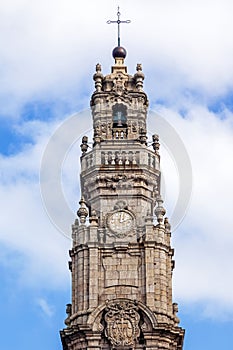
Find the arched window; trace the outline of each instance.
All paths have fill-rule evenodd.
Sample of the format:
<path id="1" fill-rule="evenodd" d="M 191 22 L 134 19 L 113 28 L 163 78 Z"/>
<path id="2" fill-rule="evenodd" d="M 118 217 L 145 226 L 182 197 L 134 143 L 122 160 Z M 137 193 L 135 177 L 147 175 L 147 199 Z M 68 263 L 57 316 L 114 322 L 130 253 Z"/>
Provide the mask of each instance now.
<path id="1" fill-rule="evenodd" d="M 117 104 L 113 106 L 113 127 L 126 127 L 127 125 L 127 107 L 125 105 L 121 104 Z"/>

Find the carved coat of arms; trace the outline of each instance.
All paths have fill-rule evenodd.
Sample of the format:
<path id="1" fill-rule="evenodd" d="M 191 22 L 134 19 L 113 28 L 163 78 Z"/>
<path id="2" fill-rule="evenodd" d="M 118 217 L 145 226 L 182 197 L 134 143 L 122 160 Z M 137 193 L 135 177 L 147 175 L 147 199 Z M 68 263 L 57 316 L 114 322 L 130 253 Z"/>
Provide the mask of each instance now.
<path id="1" fill-rule="evenodd" d="M 107 307 L 107 312 L 105 315 L 105 320 L 107 325 L 105 331 L 106 336 L 114 347 L 125 346 L 130 346 L 134 345 L 136 341 L 140 334 L 139 323 L 140 317 L 137 311 L 138 309 L 134 302 L 128 301 L 115 301 L 109 303 Z"/>

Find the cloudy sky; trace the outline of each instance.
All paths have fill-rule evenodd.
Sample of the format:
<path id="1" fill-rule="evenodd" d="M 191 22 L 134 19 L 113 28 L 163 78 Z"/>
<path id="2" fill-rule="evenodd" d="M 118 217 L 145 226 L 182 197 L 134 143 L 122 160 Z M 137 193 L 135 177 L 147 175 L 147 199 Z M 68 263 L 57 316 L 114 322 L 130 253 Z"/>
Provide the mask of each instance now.
<path id="1" fill-rule="evenodd" d="M 182 327 L 186 328 L 185 349 L 229 349 L 232 342 L 233 316 L 233 234 L 232 229 L 233 167 L 232 163 L 233 141 L 233 4 L 232 0 L 118 0 L 88 0 L 84 2 L 58 0 L 54 1 L 2 0 L 0 7 L 0 143 L 0 195 L 1 205 L 0 228 L 0 262 L 1 282 L 0 291 L 2 346 L 5 350 L 20 349 L 61 349 L 58 331 L 64 327 L 65 306 L 70 300 L 70 278 L 67 266 L 70 237 L 69 227 L 73 222 L 79 199 L 78 177 L 80 136 L 90 132 L 89 101 L 94 88 L 92 77 L 97 63 L 102 63 L 103 74 L 109 74 L 113 62 L 111 52 L 116 43 L 116 25 L 106 25 L 107 19 L 116 19 L 116 8 L 121 5 L 122 19 L 130 19 L 132 24 L 122 25 L 122 45 L 126 47 L 128 53 L 126 61 L 129 73 L 134 74 L 137 63 L 142 63 L 146 77 L 144 87 L 149 97 L 152 116 L 149 120 L 148 132 L 153 133 L 160 131 L 162 147 L 163 190 L 166 208 L 174 226 L 173 243 L 176 253 L 176 267 L 174 275 L 174 300 L 179 301 L 179 315 Z M 190 200 L 178 217 L 174 214 L 179 195 L 184 189 L 184 184 L 189 184 L 186 193 L 191 193 Z M 173 135 L 182 145 L 182 153 L 187 159 L 182 163 L 177 152 L 178 141 L 173 147 L 166 135 L 165 124 L 173 130 Z M 159 117 L 164 117 L 163 127 L 159 126 Z M 53 179 L 53 183 L 48 183 L 47 178 Z"/>

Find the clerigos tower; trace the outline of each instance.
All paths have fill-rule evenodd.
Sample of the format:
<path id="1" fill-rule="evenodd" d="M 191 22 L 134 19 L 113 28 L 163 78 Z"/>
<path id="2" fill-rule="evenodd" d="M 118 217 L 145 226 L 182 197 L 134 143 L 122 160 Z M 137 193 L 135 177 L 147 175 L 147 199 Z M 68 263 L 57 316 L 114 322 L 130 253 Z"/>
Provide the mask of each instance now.
<path id="1" fill-rule="evenodd" d="M 96 64 L 96 71 L 94 75 L 95 89 L 91 97 L 91 106 L 93 121 L 93 146 L 89 149 L 87 137 L 83 137 L 81 147 L 81 193 L 80 206 L 77 212 L 78 217 L 72 227 L 73 246 L 70 252 L 71 261 L 69 265 L 72 276 L 72 301 L 67 306 L 66 328 L 61 331 L 61 337 L 63 350 L 77 350 L 81 349 L 96 350 L 121 349 L 182 350 L 183 346 L 184 330 L 178 326 L 179 322 L 177 315 L 178 308 L 172 299 L 172 273 L 174 266 L 173 256 L 174 252 L 170 245 L 171 231 L 169 221 L 166 217 L 160 192 L 160 160 L 158 135 L 154 134 L 151 141 L 147 137 L 147 120 L 148 98 L 143 89 L 144 76 L 141 64 L 137 64 L 135 75 L 128 74 L 125 63 L 126 51 L 120 44 L 120 24 L 127 21 L 121 21 L 118 9 L 118 20 L 109 22 L 118 24 L 118 45 L 113 51 L 114 64 L 110 74 L 103 75 L 100 64 Z"/>

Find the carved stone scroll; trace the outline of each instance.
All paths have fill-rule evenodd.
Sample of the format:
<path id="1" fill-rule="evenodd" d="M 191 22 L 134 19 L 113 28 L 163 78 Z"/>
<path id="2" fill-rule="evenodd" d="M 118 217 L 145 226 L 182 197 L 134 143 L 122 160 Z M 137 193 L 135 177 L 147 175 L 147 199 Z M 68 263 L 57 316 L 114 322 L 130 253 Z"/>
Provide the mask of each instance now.
<path id="1" fill-rule="evenodd" d="M 113 346 L 116 347 L 133 346 L 137 340 L 140 334 L 139 322 L 140 318 L 137 305 L 130 301 L 116 301 L 112 302 L 109 302 L 107 306 L 107 312 L 105 315 L 105 320 L 107 325 L 105 330 L 105 334 Z"/>

